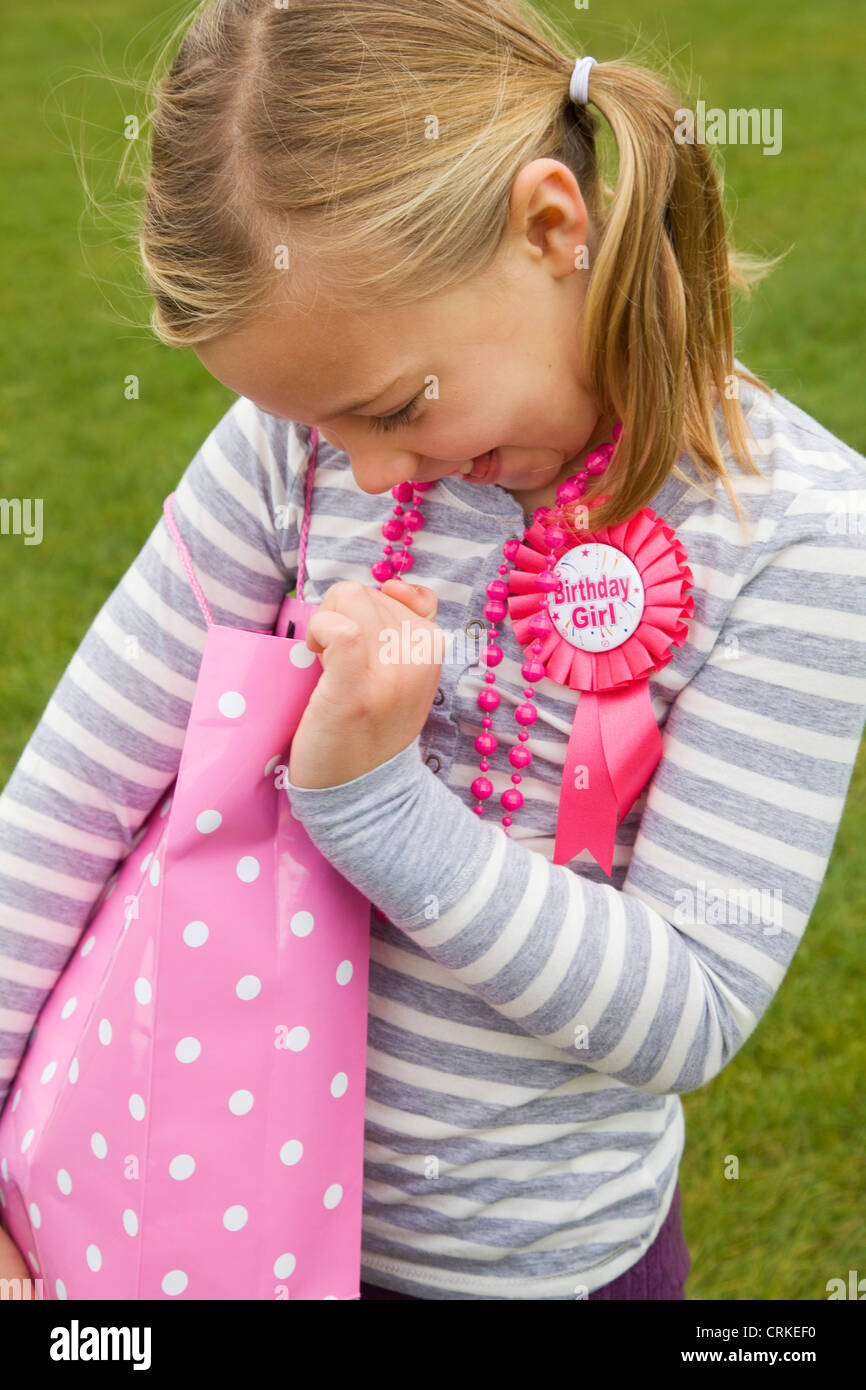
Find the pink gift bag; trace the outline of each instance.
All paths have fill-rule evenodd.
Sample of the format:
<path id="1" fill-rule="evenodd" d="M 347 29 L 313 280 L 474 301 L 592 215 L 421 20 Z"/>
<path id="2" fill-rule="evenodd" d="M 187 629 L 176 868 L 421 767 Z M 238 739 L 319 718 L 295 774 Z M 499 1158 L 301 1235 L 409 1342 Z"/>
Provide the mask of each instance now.
<path id="1" fill-rule="evenodd" d="M 302 639 L 315 606 L 300 598 L 317 435 L 314 431 L 299 558 L 298 598 L 287 596 L 273 634 L 215 624 L 166 499 L 164 514 L 209 627 L 176 782 L 150 816 L 95 905 L 79 943 L 40 1013 L 0 1122 L 0 1217 L 49 1299 L 359 1299 L 370 903 L 322 857 L 292 813 L 283 780 L 290 742 L 322 668 Z"/>

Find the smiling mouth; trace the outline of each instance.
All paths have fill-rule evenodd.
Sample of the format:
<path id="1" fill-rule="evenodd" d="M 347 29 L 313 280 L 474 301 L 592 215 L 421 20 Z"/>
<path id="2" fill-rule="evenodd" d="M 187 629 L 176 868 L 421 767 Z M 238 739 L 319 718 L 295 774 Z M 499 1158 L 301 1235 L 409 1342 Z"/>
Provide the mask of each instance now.
<path id="1" fill-rule="evenodd" d="M 493 474 L 498 472 L 498 466 L 497 449 L 492 449 L 483 455 L 477 456 L 467 463 L 447 474 L 439 476 L 443 478 L 463 477 L 466 481 L 482 483 L 491 480 Z"/>

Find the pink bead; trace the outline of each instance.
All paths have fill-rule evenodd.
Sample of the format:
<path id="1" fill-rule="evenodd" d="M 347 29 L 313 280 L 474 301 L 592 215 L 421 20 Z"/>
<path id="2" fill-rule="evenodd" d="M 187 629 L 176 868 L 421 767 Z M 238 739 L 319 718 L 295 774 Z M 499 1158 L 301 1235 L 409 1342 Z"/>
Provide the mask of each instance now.
<path id="1" fill-rule="evenodd" d="M 568 481 L 560 485 L 557 491 L 557 498 L 560 503 L 565 505 L 577 499 L 579 495 L 578 489 L 576 485 L 573 481 Z"/>
<path id="2" fill-rule="evenodd" d="M 481 663 L 489 667 L 494 667 L 499 665 L 503 658 L 503 653 L 500 647 L 494 644 L 491 644 L 484 648 L 481 654 Z"/>
<path id="3" fill-rule="evenodd" d="M 483 608 L 484 616 L 491 621 L 498 622 L 504 620 L 508 612 L 506 604 L 497 599 L 491 599 Z"/>
<path id="4" fill-rule="evenodd" d="M 529 621 L 529 630 L 534 637 L 541 638 L 547 637 L 549 633 L 553 630 L 553 626 L 549 618 L 545 612 L 539 610 Z"/>
<path id="5" fill-rule="evenodd" d="M 506 816 L 502 818 L 502 824 L 505 828 L 509 826 L 513 823 L 511 816 L 506 815 Z"/>
<path id="6" fill-rule="evenodd" d="M 474 741 L 474 746 L 477 752 L 486 756 L 492 755 L 495 751 L 498 745 L 498 741 L 495 736 L 488 734 L 477 735 Z"/>
<path id="7" fill-rule="evenodd" d="M 404 482 L 394 486 L 391 490 L 391 495 L 399 502 L 408 502 L 412 500 L 413 496 L 413 484 L 409 482 Z"/>
<path id="8" fill-rule="evenodd" d="M 508 585 L 501 580 L 492 580 L 486 587 L 486 594 L 490 599 L 505 600 L 508 596 Z"/>
<path id="9" fill-rule="evenodd" d="M 537 574 L 535 578 L 535 588 L 540 592 L 553 592 L 560 588 L 562 581 L 551 569 L 544 569 Z"/>
<path id="10" fill-rule="evenodd" d="M 522 725 L 530 725 L 535 722 L 538 716 L 535 707 L 529 704 L 523 704 L 515 708 L 514 715 L 517 722 Z"/>
<path id="11" fill-rule="evenodd" d="M 533 658 L 529 658 L 521 667 L 521 675 L 524 680 L 528 682 L 537 682 L 544 678 L 545 674 L 545 669 L 542 663 Z"/>
<path id="12" fill-rule="evenodd" d="M 510 749 L 508 754 L 511 765 L 517 768 L 524 768 L 532 762 L 533 755 L 524 747 L 514 747 Z"/>
<path id="13" fill-rule="evenodd" d="M 482 776 L 475 779 L 471 784 L 470 790 L 474 796 L 480 800 L 485 800 L 491 796 L 493 792 L 493 786 L 491 782 L 488 778 Z"/>
<path id="14" fill-rule="evenodd" d="M 417 492 L 425 492 L 431 488 L 434 484 L 434 481 L 415 481 L 412 485 Z"/>
<path id="15" fill-rule="evenodd" d="M 522 777 L 517 773 L 511 774 L 511 780 L 513 784 L 518 784 L 522 782 Z"/>
<path id="16" fill-rule="evenodd" d="M 483 813 L 483 805 L 478 804 L 472 808 L 474 813 L 480 817 Z"/>
<path id="17" fill-rule="evenodd" d="M 492 720 L 489 716 L 485 715 L 482 719 L 482 727 L 489 729 L 492 727 Z"/>
<path id="18" fill-rule="evenodd" d="M 399 519 L 389 519 L 383 524 L 381 529 L 383 534 L 387 540 L 392 541 L 398 540 L 402 537 L 404 529 L 403 521 Z"/>
<path id="19" fill-rule="evenodd" d="M 500 702 L 500 696 L 494 689 L 487 689 L 479 692 L 477 699 L 477 703 L 480 708 L 488 711 L 495 710 L 498 706 Z"/>
<path id="20" fill-rule="evenodd" d="M 519 740 L 523 741 L 528 740 L 529 736 L 529 730 L 523 729 L 518 733 Z"/>
<path id="21" fill-rule="evenodd" d="M 515 561 L 517 554 L 520 543 L 518 539 L 513 538 L 506 541 L 503 546 L 503 554 L 508 561 Z"/>
<path id="22" fill-rule="evenodd" d="M 522 794 L 514 788 L 503 793 L 500 799 L 501 803 L 509 812 L 519 810 L 523 804 L 524 799 Z"/>
<path id="23" fill-rule="evenodd" d="M 380 584 L 385 582 L 394 576 L 394 570 L 392 566 L 388 561 L 383 560 L 374 563 L 371 567 L 371 572 L 374 579 Z"/>
<path id="24" fill-rule="evenodd" d="M 424 524 L 424 518 L 421 512 L 413 508 L 405 514 L 403 520 L 405 527 L 412 531 L 419 530 Z"/>
<path id="25" fill-rule="evenodd" d="M 479 768 L 481 772 L 487 772 L 490 767 L 490 763 L 486 759 L 482 759 L 479 764 Z"/>
<path id="26" fill-rule="evenodd" d="M 546 528 L 545 533 L 545 539 L 552 551 L 555 551 L 565 544 L 568 538 L 566 532 L 559 526 L 553 525 Z"/>
<path id="27" fill-rule="evenodd" d="M 597 450 L 590 453 L 586 461 L 586 471 L 592 475 L 599 475 L 605 471 L 608 463 L 608 457 L 600 451 Z"/>
<path id="28" fill-rule="evenodd" d="M 492 671 L 488 671 L 484 677 L 485 682 L 489 684 L 495 683 L 495 675 Z"/>
<path id="29" fill-rule="evenodd" d="M 393 557 L 392 562 L 394 569 L 399 572 L 410 569 L 414 563 L 414 559 L 408 551 L 404 550 L 400 550 L 395 553 Z"/>

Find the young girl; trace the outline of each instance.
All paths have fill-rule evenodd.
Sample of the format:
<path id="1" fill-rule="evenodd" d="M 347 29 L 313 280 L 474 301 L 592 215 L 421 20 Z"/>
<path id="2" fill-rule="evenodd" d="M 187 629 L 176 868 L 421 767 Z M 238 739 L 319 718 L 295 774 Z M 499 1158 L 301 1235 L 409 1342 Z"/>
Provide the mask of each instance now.
<path id="1" fill-rule="evenodd" d="M 313 427 L 319 428 L 303 596 L 321 605 L 306 636 L 324 671 L 291 747 L 290 801 L 317 846 L 373 902 L 361 1296 L 433 1299 L 682 1299 L 690 1264 L 679 1221 L 678 1172 L 685 1141 L 681 1094 L 706 1086 L 733 1058 L 769 1007 L 802 937 L 827 868 L 866 716 L 864 564 L 855 511 L 866 487 L 866 460 L 751 375 L 734 356 L 729 293 L 762 271 L 729 254 L 717 180 L 706 148 L 676 139 L 678 97 L 646 69 L 581 59 L 521 0 L 355 0 L 355 4 L 214 0 L 199 9 L 157 98 L 140 246 L 162 342 L 193 347 L 208 371 L 239 394 L 178 483 L 174 514 L 217 622 L 267 632 L 296 579 Z M 73 950 L 101 888 L 175 773 L 206 628 L 162 519 L 85 636 L 0 798 L 1 1100 L 9 1092 L 34 1019 Z M 610 876 L 587 847 L 553 860 L 567 746 L 583 693 L 533 669 L 503 605 L 502 571 L 537 509 L 561 504 L 560 524 L 587 508 L 593 533 L 652 508 L 687 552 L 694 612 L 647 687 L 663 755 L 616 830 Z M 443 630 L 453 641 L 441 659 L 385 663 L 382 641 L 405 622 L 411 636 Z M 610 124 L 619 157 L 615 188 L 607 190 L 596 157 L 599 114 Z M 122 655 L 125 635 L 139 639 L 135 666 Z"/>

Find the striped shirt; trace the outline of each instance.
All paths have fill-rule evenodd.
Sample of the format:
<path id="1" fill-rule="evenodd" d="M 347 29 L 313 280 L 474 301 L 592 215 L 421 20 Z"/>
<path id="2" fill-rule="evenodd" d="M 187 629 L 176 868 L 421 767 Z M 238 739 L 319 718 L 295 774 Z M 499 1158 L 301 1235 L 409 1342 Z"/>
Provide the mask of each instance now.
<path id="1" fill-rule="evenodd" d="M 505 543 L 531 520 L 507 490 L 450 477 L 427 491 L 411 576 L 438 594 L 437 624 L 450 636 L 436 696 L 421 734 L 386 763 L 338 788 L 289 788 L 294 811 L 322 852 L 373 902 L 365 1126 L 362 1279 L 428 1298 L 573 1299 L 612 1281 L 639 1260 L 660 1230 L 673 1196 L 685 1140 L 681 1094 L 708 1084 L 747 1040 L 778 989 L 806 927 L 827 868 L 866 718 L 866 460 L 789 402 L 739 383 L 761 477 L 739 473 L 717 408 L 717 433 L 749 525 L 741 530 L 721 483 L 702 483 L 688 454 L 648 505 L 674 527 L 688 554 L 695 608 L 687 640 L 648 684 L 664 755 L 617 832 L 610 880 L 586 850 L 564 865 L 553 865 L 559 787 L 578 694 L 545 678 L 537 684 L 522 805 L 507 837 L 498 823 L 500 793 L 511 785 L 512 707 L 523 700 L 522 657 L 509 623 L 501 623 L 491 800 L 484 818 L 474 815 L 482 610 Z M 101 889 L 176 773 L 207 629 L 161 515 L 150 537 L 85 634 L 0 797 L 0 1105 L 5 1101 L 38 1012 L 75 947 Z M 174 514 L 216 622 L 268 632 L 296 579 L 310 429 L 266 414 L 241 396 L 218 423 L 179 479 Z M 302 597 L 315 603 L 340 579 L 370 584 L 393 499 L 360 491 L 346 455 L 319 439 Z"/>

